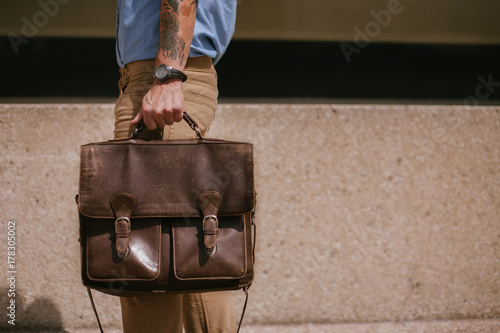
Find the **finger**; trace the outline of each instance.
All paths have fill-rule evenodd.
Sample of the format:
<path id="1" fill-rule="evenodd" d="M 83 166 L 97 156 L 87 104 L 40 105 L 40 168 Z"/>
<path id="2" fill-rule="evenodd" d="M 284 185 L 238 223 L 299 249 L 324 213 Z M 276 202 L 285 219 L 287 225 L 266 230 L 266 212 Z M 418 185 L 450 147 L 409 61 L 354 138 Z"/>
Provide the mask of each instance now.
<path id="1" fill-rule="evenodd" d="M 161 128 L 165 127 L 166 123 L 165 119 L 163 118 L 162 114 L 157 113 L 153 113 L 155 122 L 156 122 L 157 126 Z"/>
<path id="2" fill-rule="evenodd" d="M 183 120 L 183 111 L 181 110 L 176 110 L 178 111 L 174 111 L 174 120 L 175 122 L 179 122 Z"/>
<path id="3" fill-rule="evenodd" d="M 178 102 L 174 105 L 173 110 L 173 117 L 175 122 L 178 122 L 182 121 L 183 117 L 183 111 L 184 107 L 183 102 L 183 98 L 177 99 Z"/>
<path id="4" fill-rule="evenodd" d="M 170 126 L 171 125 L 174 123 L 174 113 L 172 109 L 172 105 L 167 105 L 166 108 L 163 113 L 163 117 L 165 121 L 166 124 Z"/>
<path id="5" fill-rule="evenodd" d="M 174 123 L 174 117 L 172 112 L 166 112 L 164 117 L 165 121 L 166 124 L 170 126 L 171 125 Z"/>
<path id="6" fill-rule="evenodd" d="M 143 119 L 146 126 L 149 130 L 154 130 L 157 128 L 157 124 L 150 112 L 143 111 Z"/>
<path id="7" fill-rule="evenodd" d="M 158 111 L 158 110 L 153 109 L 148 112 L 145 112 L 145 114 L 144 118 L 146 119 L 147 116 L 149 118 L 155 123 L 156 127 L 154 128 L 158 127 L 162 128 L 165 127 L 165 121 L 164 116 L 162 111 Z"/>

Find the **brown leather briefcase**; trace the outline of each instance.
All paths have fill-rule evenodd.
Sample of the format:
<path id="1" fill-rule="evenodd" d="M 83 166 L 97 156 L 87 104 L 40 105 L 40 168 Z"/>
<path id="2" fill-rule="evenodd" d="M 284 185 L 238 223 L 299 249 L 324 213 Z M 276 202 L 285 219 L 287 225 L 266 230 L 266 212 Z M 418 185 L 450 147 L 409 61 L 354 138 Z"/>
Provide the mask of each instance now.
<path id="1" fill-rule="evenodd" d="M 109 294 L 120 296 L 131 296 L 141 293 L 188 292 L 201 291 L 232 290 L 249 287 L 253 280 L 255 232 L 254 216 L 255 198 L 253 171 L 253 144 L 202 138 L 194 122 L 187 117 L 187 121 L 198 134 L 198 139 L 171 141 L 156 140 L 148 141 L 134 139 L 99 142 L 81 146 L 81 158 L 78 200 L 80 223 L 81 267 L 83 284 L 87 287 Z"/>

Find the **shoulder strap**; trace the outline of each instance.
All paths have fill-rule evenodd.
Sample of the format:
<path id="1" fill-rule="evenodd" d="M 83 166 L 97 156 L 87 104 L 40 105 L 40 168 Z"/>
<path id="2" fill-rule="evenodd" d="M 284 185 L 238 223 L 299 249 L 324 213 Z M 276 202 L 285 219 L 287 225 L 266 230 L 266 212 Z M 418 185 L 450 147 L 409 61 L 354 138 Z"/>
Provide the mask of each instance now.
<path id="1" fill-rule="evenodd" d="M 248 295 L 249 297 L 248 288 L 246 287 L 244 287 L 243 290 L 244 291 L 246 296 L 242 312 L 238 326 L 237 333 L 239 333 L 243 320 L 247 305 L 248 301 Z"/>
<path id="2" fill-rule="evenodd" d="M 91 291 L 91 289 L 87 287 L 87 289 L 90 301 L 95 315 L 98 323 L 99 327 L 101 333 L 104 333 L 102 328 L 100 320 L 97 312 L 93 298 Z"/>

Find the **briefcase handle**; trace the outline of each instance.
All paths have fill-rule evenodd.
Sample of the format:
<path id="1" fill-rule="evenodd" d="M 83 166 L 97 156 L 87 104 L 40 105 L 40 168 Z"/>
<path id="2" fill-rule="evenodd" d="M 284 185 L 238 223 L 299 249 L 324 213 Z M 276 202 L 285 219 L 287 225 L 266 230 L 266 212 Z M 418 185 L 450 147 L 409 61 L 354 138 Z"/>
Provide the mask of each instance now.
<path id="1" fill-rule="evenodd" d="M 187 122 L 190 127 L 196 134 L 199 139 L 203 139 L 201 133 L 198 128 L 198 126 L 196 122 L 187 112 L 183 112 L 183 119 Z M 131 137 L 131 139 L 135 139 L 138 137 L 139 133 L 143 131 L 145 127 L 146 127 L 144 122 L 143 119 L 141 119 L 133 133 Z"/>

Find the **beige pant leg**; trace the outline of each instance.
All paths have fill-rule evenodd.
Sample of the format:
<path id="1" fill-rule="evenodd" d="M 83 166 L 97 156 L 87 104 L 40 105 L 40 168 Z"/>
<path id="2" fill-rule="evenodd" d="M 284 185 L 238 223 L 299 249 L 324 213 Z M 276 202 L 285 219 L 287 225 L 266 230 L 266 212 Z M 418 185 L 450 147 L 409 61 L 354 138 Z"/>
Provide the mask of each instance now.
<path id="1" fill-rule="evenodd" d="M 232 333 L 237 331 L 232 300 L 231 292 L 225 291 L 223 292 L 213 292 L 201 293 L 183 294 L 184 327 L 186 332 L 221 333 Z"/>
<path id="2" fill-rule="evenodd" d="M 150 296 L 128 297 L 121 298 L 122 316 L 124 333 L 161 333 L 180 333 L 179 328 L 184 323 L 186 333 L 209 333 L 236 332 L 236 327 L 231 292 L 221 292 L 200 293 L 192 294 L 171 294 Z M 217 95 L 217 81 L 215 69 L 202 58 L 189 58 L 185 71 L 189 79 L 182 85 L 185 98 L 184 108 L 198 124 L 201 134 L 205 135 L 214 119 L 215 115 Z M 115 139 L 125 139 L 130 137 L 134 129 L 129 123 L 139 111 L 143 97 L 149 89 L 152 83 L 154 60 L 146 60 L 129 64 L 121 70 L 121 77 L 119 85 L 121 93 L 115 106 Z M 148 139 L 160 139 L 163 134 L 163 139 L 188 139 L 197 137 L 195 132 L 183 121 L 166 127 L 163 131 L 150 131 L 146 129 L 139 138 Z"/>
<path id="3" fill-rule="evenodd" d="M 146 295 L 137 297 L 121 297 L 122 320 L 124 333 L 181 333 L 183 325 L 185 333 L 235 333 L 237 329 L 234 313 L 231 291 L 218 292 L 174 294 L 157 295 L 151 296 Z"/>
<path id="4" fill-rule="evenodd" d="M 125 139 L 130 138 L 135 128 L 130 123 L 132 119 L 136 116 L 140 109 L 144 95 L 147 93 L 153 83 L 153 74 L 154 60 L 145 60 L 143 61 L 138 61 L 128 64 L 120 70 L 121 77 L 119 83 L 120 94 L 116 103 L 114 112 L 115 116 L 115 120 L 114 139 Z M 139 138 L 148 140 L 153 139 L 161 139 L 162 128 L 152 131 L 145 128 Z"/>
<path id="5" fill-rule="evenodd" d="M 120 298 L 122 313 L 123 333 L 154 333 L 158 332 L 173 333 L 182 333 L 182 294 L 167 294 L 165 295 L 146 295 L 138 297 L 124 297 Z"/>

